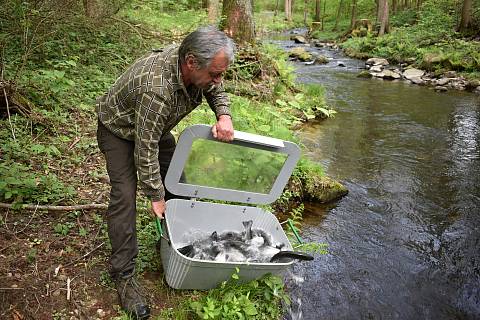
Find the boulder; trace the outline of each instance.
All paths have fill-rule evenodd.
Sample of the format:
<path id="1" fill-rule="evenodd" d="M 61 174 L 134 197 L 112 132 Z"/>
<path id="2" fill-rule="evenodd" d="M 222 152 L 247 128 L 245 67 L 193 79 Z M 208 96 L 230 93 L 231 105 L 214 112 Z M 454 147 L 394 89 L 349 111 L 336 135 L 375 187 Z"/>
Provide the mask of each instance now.
<path id="1" fill-rule="evenodd" d="M 449 83 L 451 79 L 449 78 L 442 78 L 438 80 L 437 79 L 436 84 L 439 86 L 443 86 Z"/>
<path id="2" fill-rule="evenodd" d="M 479 86 L 473 91 L 476 93 L 480 94 L 480 86 Z"/>
<path id="3" fill-rule="evenodd" d="M 387 70 L 389 69 L 382 71 L 381 74 L 383 75 L 382 78 L 390 80 L 400 79 L 402 77 L 399 74 L 391 70 Z"/>
<path id="4" fill-rule="evenodd" d="M 316 56 L 314 60 L 314 64 L 326 64 L 330 61 L 329 60 L 326 56 L 321 55 L 317 55 L 319 56 Z"/>
<path id="5" fill-rule="evenodd" d="M 441 92 L 445 92 L 449 90 L 445 87 L 443 86 L 442 86 L 437 86 L 433 89 L 436 91 Z"/>
<path id="6" fill-rule="evenodd" d="M 338 182 L 330 178 L 324 176 L 320 177 L 314 175 L 307 178 L 304 184 L 304 191 L 308 199 L 322 203 L 327 203 L 340 198 L 348 193 L 348 189 L 344 186 Z"/>
<path id="7" fill-rule="evenodd" d="M 464 79 L 460 78 L 454 78 L 453 80 L 452 78 L 448 85 L 451 88 L 458 90 L 465 90 L 466 88 L 467 83 Z"/>
<path id="8" fill-rule="evenodd" d="M 290 38 L 290 40 L 292 40 L 296 43 L 301 43 L 303 44 L 307 42 L 305 37 L 300 35 L 292 35 Z"/>
<path id="9" fill-rule="evenodd" d="M 467 84 L 466 86 L 468 90 L 474 90 L 478 87 L 480 86 L 480 80 L 474 79 L 475 80 L 470 80 Z"/>
<path id="10" fill-rule="evenodd" d="M 405 70 L 403 73 L 403 77 L 405 77 L 407 79 L 412 81 L 413 78 L 419 78 L 423 76 L 425 72 L 425 71 L 414 68 L 412 68 Z"/>
<path id="11" fill-rule="evenodd" d="M 369 70 L 372 72 L 381 72 L 383 70 L 383 66 L 381 65 L 373 65 Z"/>
<path id="12" fill-rule="evenodd" d="M 389 61 L 383 58 L 371 58 L 366 61 L 366 65 L 380 65 L 382 66 L 389 65 Z"/>
<path id="13" fill-rule="evenodd" d="M 372 76 L 372 74 L 368 71 L 364 70 L 360 72 L 357 76 L 357 77 L 362 78 L 371 78 Z"/>
<path id="14" fill-rule="evenodd" d="M 295 47 L 289 51 L 289 56 L 299 60 L 302 61 L 310 61 L 312 60 L 312 56 L 311 53 L 308 52 L 304 49 L 306 48 L 299 47 Z"/>
<path id="15" fill-rule="evenodd" d="M 449 78 L 456 78 L 457 76 L 456 72 L 454 71 L 449 71 L 445 73 L 444 76 L 444 77 Z"/>
<path id="16" fill-rule="evenodd" d="M 409 79 L 412 83 L 419 85 L 423 85 L 425 84 L 425 80 L 424 80 L 420 77 L 413 77 Z"/>

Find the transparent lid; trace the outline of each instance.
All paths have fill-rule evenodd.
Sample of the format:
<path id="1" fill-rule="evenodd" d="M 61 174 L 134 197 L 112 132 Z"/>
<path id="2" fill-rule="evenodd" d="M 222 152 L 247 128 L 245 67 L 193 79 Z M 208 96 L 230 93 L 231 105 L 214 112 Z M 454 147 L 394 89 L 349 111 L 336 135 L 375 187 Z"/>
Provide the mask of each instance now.
<path id="1" fill-rule="evenodd" d="M 238 131 L 234 132 L 234 141 L 227 143 L 216 140 L 211 133 L 211 127 L 206 125 L 194 125 L 185 129 L 180 136 L 168 171 L 165 180 L 165 186 L 171 193 L 188 197 L 203 198 L 257 204 L 267 204 L 276 200 L 281 194 L 300 156 L 300 149 L 295 143 Z"/>

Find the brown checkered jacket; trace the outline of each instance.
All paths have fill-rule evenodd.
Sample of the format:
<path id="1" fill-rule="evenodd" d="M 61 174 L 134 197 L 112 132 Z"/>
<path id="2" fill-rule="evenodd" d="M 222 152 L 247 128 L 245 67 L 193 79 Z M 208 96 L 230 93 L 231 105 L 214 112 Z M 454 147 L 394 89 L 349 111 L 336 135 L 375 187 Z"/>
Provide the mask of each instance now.
<path id="1" fill-rule="evenodd" d="M 134 157 L 140 185 L 146 195 L 153 200 L 162 200 L 165 193 L 160 174 L 160 168 L 157 156 L 158 152 L 158 143 L 163 134 L 168 132 L 188 114 L 200 104 L 204 96 L 217 117 L 224 114 L 230 115 L 228 98 L 222 86 L 213 87 L 207 91 L 191 86 L 187 89 L 183 83 L 180 71 L 180 63 L 178 57 L 178 47 L 171 46 L 161 50 L 157 50 L 137 60 L 128 70 L 119 77 L 107 93 L 97 99 L 96 109 L 100 121 L 115 135 L 124 139 L 135 141 Z"/>

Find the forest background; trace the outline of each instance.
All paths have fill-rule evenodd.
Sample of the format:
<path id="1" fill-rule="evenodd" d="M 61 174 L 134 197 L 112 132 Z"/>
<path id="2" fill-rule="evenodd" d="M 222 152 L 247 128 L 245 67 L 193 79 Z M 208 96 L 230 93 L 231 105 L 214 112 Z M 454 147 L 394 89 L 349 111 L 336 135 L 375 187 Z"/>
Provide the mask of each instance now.
<path id="1" fill-rule="evenodd" d="M 480 0 L 442 0 L 438 1 L 380 0 L 252 1 L 248 0 L 170 1 L 83 0 L 37 1 L 3 0 L 0 9 L 1 72 L 0 77 L 0 207 L 0 317 L 27 318 L 126 318 L 117 305 L 115 294 L 106 270 L 109 246 L 101 215 L 108 200 L 108 183 L 103 160 L 95 141 L 96 118 L 93 107 L 95 98 L 104 93 L 129 64 L 149 50 L 179 41 L 200 25 L 217 24 L 232 35 L 239 45 L 237 60 L 225 77 L 225 86 L 230 95 L 237 129 L 299 142 L 294 130 L 308 121 L 316 121 L 335 115 L 323 100 L 324 90 L 316 85 L 302 86 L 296 83 L 293 71 L 284 52 L 266 43 L 269 33 L 296 28 L 310 28 L 309 36 L 324 41 L 338 41 L 349 54 L 363 58 L 378 56 L 400 63 L 409 63 L 441 74 L 453 69 L 473 81 L 480 79 Z M 243 285 L 236 283 L 234 273 L 232 282 L 208 292 L 170 290 L 162 279 L 160 259 L 155 249 L 157 234 L 145 199 L 140 197 L 138 222 L 140 257 L 137 267 L 155 305 L 154 313 L 157 318 L 251 318 L 278 319 L 289 302 L 280 278 L 269 277 Z M 289 217 L 301 228 L 302 202 L 308 200 L 327 201 L 316 193 L 320 186 L 330 185 L 344 193 L 340 186 L 324 177 L 320 166 L 302 157 L 284 194 L 271 208 L 281 217 Z M 174 133 L 193 123 L 213 123 L 211 112 L 204 104 L 183 121 Z M 240 12 L 242 24 L 234 22 L 232 12 Z M 310 250 L 319 248 L 311 243 Z"/>

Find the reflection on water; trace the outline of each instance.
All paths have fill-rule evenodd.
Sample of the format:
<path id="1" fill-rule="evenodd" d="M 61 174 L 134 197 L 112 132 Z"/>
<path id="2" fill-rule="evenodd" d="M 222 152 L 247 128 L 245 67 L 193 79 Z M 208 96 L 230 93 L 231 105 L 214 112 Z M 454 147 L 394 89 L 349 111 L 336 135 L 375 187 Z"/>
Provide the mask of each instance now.
<path id="1" fill-rule="evenodd" d="M 297 65 L 298 81 L 321 83 L 326 87 L 328 104 L 338 111 L 336 118 L 305 128 L 300 135 L 310 151 L 309 157 L 322 163 L 330 176 L 343 182 L 349 189 L 349 195 L 335 204 L 325 207 L 309 206 L 303 234 L 308 240 L 328 243 L 330 254 L 317 256 L 314 263 L 295 265 L 295 271 L 306 275 L 302 289 L 304 319 L 480 319 L 480 100 L 478 95 L 461 92 L 437 93 L 430 89 L 401 82 L 385 82 L 375 79 L 357 79 L 355 75 L 362 63 L 345 58 L 334 52 L 322 51 L 333 60 L 341 60 L 348 66 L 343 69 L 332 63 L 324 66 L 311 66 Z"/>

